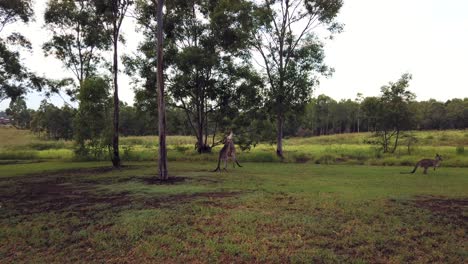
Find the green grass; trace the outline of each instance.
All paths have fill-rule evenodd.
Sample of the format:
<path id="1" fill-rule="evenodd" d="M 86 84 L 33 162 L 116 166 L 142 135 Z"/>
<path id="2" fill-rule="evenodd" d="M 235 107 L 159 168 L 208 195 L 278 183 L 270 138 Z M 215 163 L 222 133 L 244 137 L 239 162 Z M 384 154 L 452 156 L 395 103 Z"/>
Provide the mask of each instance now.
<path id="1" fill-rule="evenodd" d="M 402 263 L 413 262 L 464 263 L 467 257 L 468 168 L 441 168 L 424 176 L 419 170 L 416 174 L 400 174 L 410 170 L 410 167 L 351 166 L 281 163 L 245 163 L 243 168 L 229 168 L 229 172 L 212 173 L 214 162 L 169 162 L 170 174 L 184 180 L 162 185 L 154 181 L 157 168 L 155 162 L 134 162 L 119 170 L 110 169 L 108 162 L 55 162 L 0 165 L 0 263 L 25 262 L 36 263 L 103 262 L 120 263 L 124 262 L 233 263 L 245 262 L 278 263 Z"/>
<path id="2" fill-rule="evenodd" d="M 464 151 L 464 146 L 468 144 L 468 132 L 464 130 L 451 130 L 447 131 L 433 131 L 413 132 L 418 140 L 408 155 L 406 146 L 401 146 L 392 154 L 382 154 L 376 146 L 369 145 L 364 143 L 371 135 L 371 133 L 359 133 L 303 138 L 289 138 L 284 140 L 284 162 L 293 163 L 360 165 L 406 166 L 414 164 L 422 158 L 433 158 L 437 152 L 443 156 L 442 165 L 447 167 L 468 167 L 468 152 Z M 39 139 L 27 131 L 10 128 L 0 128 L 0 136 L 5 137 L 0 144 L 0 160 L 60 160 L 67 161 L 80 160 L 73 154 L 73 141 L 53 141 Z M 173 161 L 212 162 L 217 161 L 217 154 L 222 146 L 216 146 L 211 154 L 199 155 L 194 148 L 195 138 L 188 136 L 169 136 L 167 140 L 168 148 L 168 160 Z M 121 145 L 121 157 L 124 162 L 139 161 L 157 161 L 157 136 L 143 136 L 141 137 L 122 137 L 120 141 Z M 280 162 L 275 153 L 275 146 L 261 142 L 250 151 L 238 152 L 238 159 L 242 162 Z M 98 159 L 90 156 L 88 160 L 110 160 L 105 154 Z"/>

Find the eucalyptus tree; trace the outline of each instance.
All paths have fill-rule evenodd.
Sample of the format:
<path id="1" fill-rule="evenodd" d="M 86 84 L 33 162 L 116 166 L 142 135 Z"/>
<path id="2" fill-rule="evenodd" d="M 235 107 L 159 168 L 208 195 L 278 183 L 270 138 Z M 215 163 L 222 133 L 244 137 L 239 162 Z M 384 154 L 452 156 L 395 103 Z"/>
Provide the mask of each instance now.
<path id="1" fill-rule="evenodd" d="M 92 0 L 48 0 L 44 16 L 46 27 L 52 34 L 51 38 L 43 44 L 43 48 L 45 55 L 52 55 L 63 62 L 64 66 L 71 71 L 78 82 L 80 86 L 86 78 L 94 76 L 100 64 L 104 61 L 102 52 L 110 49 L 111 40 L 110 35 L 110 31 L 105 28 L 103 22 L 103 18 L 97 14 L 97 10 Z M 73 94 L 77 91 L 68 91 L 69 95 Z"/>
<path id="2" fill-rule="evenodd" d="M 14 100 L 10 101 L 9 108 L 5 109 L 6 114 L 12 118 L 12 124 L 15 128 L 20 129 L 26 129 L 30 128 L 31 114 L 31 110 L 27 109 L 26 101 L 21 97 Z"/>
<path id="3" fill-rule="evenodd" d="M 93 0 L 97 13 L 103 20 L 108 29 L 111 33 L 111 40 L 113 47 L 113 63 L 112 67 L 114 91 L 113 100 L 114 105 L 113 126 L 112 149 L 113 147 L 112 156 L 112 162 L 114 167 L 120 167 L 121 163 L 119 152 L 119 105 L 118 82 L 118 44 L 121 39 L 121 29 L 123 21 L 127 15 L 130 6 L 135 2 L 131 0 Z"/>
<path id="4" fill-rule="evenodd" d="M 32 0 L 2 0 L 0 3 L 0 102 L 8 98 L 15 100 L 25 94 L 31 88 L 41 90 L 48 84 L 47 80 L 36 75 L 26 68 L 21 61 L 20 50 L 31 51 L 31 43 L 23 36 L 16 32 L 6 34 L 4 30 L 6 26 L 19 22 L 29 23 L 33 17 Z"/>
<path id="5" fill-rule="evenodd" d="M 257 4 L 256 21 L 259 28 L 253 40 L 253 44 L 261 59 L 259 63 L 264 70 L 268 84 L 266 95 L 268 99 L 267 106 L 272 113 L 276 120 L 277 148 L 276 152 L 279 157 L 283 157 L 283 128 L 286 115 L 302 110 L 310 99 L 313 88 L 318 82 L 319 75 L 330 75 L 332 70 L 324 64 L 323 42 L 319 36 L 314 30 L 321 28 L 332 35 L 341 31 L 342 27 L 336 20 L 337 15 L 343 4 L 343 0 L 262 0 Z"/>
<path id="6" fill-rule="evenodd" d="M 158 166 L 159 174 L 160 179 L 164 180 L 168 180 L 167 158 L 166 139 L 166 115 L 164 92 L 163 57 L 163 12 L 164 0 L 158 0 L 157 7 L 157 15 L 156 13 L 157 21 L 157 73 L 158 107 L 158 118 L 159 146 Z"/>
<path id="7" fill-rule="evenodd" d="M 396 82 L 391 82 L 381 88 L 380 106 L 378 109 L 379 113 L 378 118 L 378 134 L 382 140 L 381 141 L 384 152 L 389 152 L 393 153 L 396 149 L 398 145 L 401 130 L 410 128 L 413 121 L 413 114 L 410 110 L 409 105 L 415 98 L 415 94 L 408 90 L 410 80 L 413 77 L 408 73 L 402 75 L 400 79 Z M 393 147 L 389 145 L 393 142 Z"/>
<path id="8" fill-rule="evenodd" d="M 253 108 L 255 103 L 259 101 L 258 94 L 258 88 L 261 84 L 261 79 L 252 69 L 248 59 L 249 55 L 250 39 L 254 30 L 252 17 L 253 3 L 242 0 L 217 0 L 213 1 L 205 0 L 175 0 L 166 2 L 166 9 L 164 30 L 165 34 L 165 68 L 169 95 L 173 101 L 172 106 L 182 109 L 193 132 L 197 139 L 196 148 L 199 153 L 208 152 L 215 143 L 214 137 L 217 131 L 226 129 L 233 124 L 232 119 L 239 114 L 239 109 L 246 111 Z M 148 91 L 155 94 L 155 85 L 157 78 L 154 70 L 156 66 L 155 49 L 155 33 L 157 29 L 155 9 L 156 1 L 150 1 L 140 0 L 137 5 L 138 21 L 143 29 L 145 40 L 140 46 L 140 53 L 138 57 L 126 59 L 131 71 L 138 74 L 143 81 L 143 87 Z M 209 136 L 213 136 L 212 145 L 208 144 Z"/>

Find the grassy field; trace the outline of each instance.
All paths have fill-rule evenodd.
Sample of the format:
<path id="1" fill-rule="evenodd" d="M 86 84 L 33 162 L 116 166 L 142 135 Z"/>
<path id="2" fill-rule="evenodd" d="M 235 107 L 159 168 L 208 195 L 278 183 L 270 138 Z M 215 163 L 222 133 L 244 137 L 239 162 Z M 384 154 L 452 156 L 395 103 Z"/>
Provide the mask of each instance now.
<path id="1" fill-rule="evenodd" d="M 302 138 L 287 138 L 284 143 L 285 157 L 285 162 L 294 163 L 334 164 L 357 165 L 388 165 L 411 166 L 422 158 L 433 158 L 437 152 L 443 156 L 443 166 L 456 167 L 468 167 L 468 150 L 464 150 L 468 143 L 468 131 L 460 130 L 452 130 L 448 131 L 435 131 L 413 132 L 418 141 L 411 149 L 411 154 L 408 154 L 404 138 L 401 145 L 394 154 L 383 154 L 376 146 L 365 144 L 365 141 L 371 137 L 371 133 L 347 134 Z M 28 131 L 0 127 L 0 161 L 11 160 L 57 160 L 72 161 L 77 160 L 73 152 L 73 141 L 48 141 L 37 138 Z M 168 157 L 170 161 L 214 162 L 217 158 L 217 153 L 221 146 L 216 147 L 211 154 L 199 155 L 194 148 L 195 138 L 187 136 L 168 136 Z M 153 136 L 143 137 L 121 137 L 121 155 L 124 162 L 133 161 L 153 161 L 157 159 L 157 137 Z M 275 146 L 267 143 L 260 143 L 249 151 L 241 152 L 237 155 L 241 162 L 278 162 L 275 152 Z M 100 159 L 108 160 L 107 156 Z"/>
<path id="2" fill-rule="evenodd" d="M 441 168 L 428 174 L 401 174 L 409 167 L 396 167 L 303 164 L 285 163 L 245 163 L 243 167 L 220 173 L 209 172 L 215 165 L 211 162 L 170 162 L 170 174 L 177 177 L 167 184 L 163 184 L 155 179 L 156 166 L 155 162 L 130 162 L 120 170 L 111 169 L 108 162 L 72 162 L 55 161 L 0 165 L 0 263 L 26 262 L 31 263 L 68 263 L 72 262 L 111 263 L 188 263 L 237 263 L 248 262 L 271 263 L 429 263 L 466 263 L 468 256 L 467 222 L 468 212 L 468 168 Z"/>

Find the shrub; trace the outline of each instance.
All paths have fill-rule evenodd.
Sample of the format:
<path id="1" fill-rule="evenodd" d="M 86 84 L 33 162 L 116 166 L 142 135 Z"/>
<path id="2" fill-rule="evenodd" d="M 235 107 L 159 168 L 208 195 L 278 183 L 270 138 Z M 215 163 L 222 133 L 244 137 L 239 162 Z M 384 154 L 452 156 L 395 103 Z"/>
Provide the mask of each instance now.
<path id="1" fill-rule="evenodd" d="M 176 145 L 174 148 L 174 150 L 178 152 L 182 152 L 182 153 L 192 149 L 194 149 L 190 147 L 185 145 Z"/>
<path id="2" fill-rule="evenodd" d="M 297 153 L 293 154 L 293 156 L 294 162 L 299 163 L 305 163 L 311 160 L 311 158 L 304 153 Z"/>
<path id="3" fill-rule="evenodd" d="M 335 159 L 336 158 L 332 155 L 326 154 L 322 156 L 315 161 L 316 164 L 330 164 L 334 163 Z"/>
<path id="4" fill-rule="evenodd" d="M 60 149 L 65 148 L 65 143 L 62 141 L 48 141 L 44 142 L 34 142 L 27 145 L 27 149 L 28 148 L 36 150 L 41 150 L 56 149 Z"/>
<path id="5" fill-rule="evenodd" d="M 456 147 L 456 153 L 459 155 L 464 155 L 465 151 L 464 146 L 462 145 L 460 145 Z"/>

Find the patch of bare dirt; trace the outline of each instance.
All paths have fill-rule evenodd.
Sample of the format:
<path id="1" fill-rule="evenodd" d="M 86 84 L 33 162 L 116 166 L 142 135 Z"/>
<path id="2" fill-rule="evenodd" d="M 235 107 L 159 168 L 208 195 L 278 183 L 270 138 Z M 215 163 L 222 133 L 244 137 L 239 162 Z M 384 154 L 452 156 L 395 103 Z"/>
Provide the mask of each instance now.
<path id="1" fill-rule="evenodd" d="M 107 167 L 102 167 L 84 168 L 68 169 L 50 172 L 46 172 L 36 173 L 28 175 L 28 177 L 35 177 L 33 178 L 42 177 L 46 177 L 62 175 L 84 175 L 101 174 L 109 172 L 116 170 L 131 169 L 137 168 L 137 166 L 128 165 L 124 165 L 119 168 L 115 168 L 111 166 Z"/>
<path id="2" fill-rule="evenodd" d="M 8 212 L 0 217 L 1 218 L 7 218 L 11 216 L 29 216 L 40 213 L 59 212 L 69 212 L 83 216 L 95 218 L 100 214 L 108 212 L 116 212 L 124 210 L 128 208 L 152 208 L 169 206 L 176 204 L 186 203 L 199 198 L 221 199 L 240 195 L 240 192 L 215 192 L 171 195 L 167 196 L 149 197 L 139 197 L 130 195 L 128 192 L 112 193 L 107 193 L 95 190 L 94 184 L 101 183 L 99 180 L 90 182 L 86 181 L 74 182 L 70 182 L 69 174 L 62 172 L 59 177 L 50 174 L 36 175 L 39 179 L 24 179 L 14 182 L 12 186 L 0 188 L 0 206 Z M 161 185 L 168 184 L 176 184 L 184 182 L 187 178 L 183 177 L 171 177 L 166 181 L 162 181 L 154 177 L 131 177 L 122 180 L 134 180 L 143 181 L 149 184 Z M 93 168 L 95 169 L 77 170 L 73 170 L 73 172 L 83 173 L 87 172 L 91 173 L 99 171 L 104 172 L 109 170 L 109 168 Z"/>
<path id="3" fill-rule="evenodd" d="M 142 177 L 141 180 L 147 184 L 162 185 L 171 185 L 183 182 L 188 178 L 185 177 L 169 177 L 168 179 L 164 180 L 161 179 L 157 177 Z"/>
<path id="4" fill-rule="evenodd" d="M 433 215 L 439 218 L 443 218 L 447 220 L 451 223 L 458 225 L 463 225 L 468 228 L 468 198 L 450 198 L 438 196 L 421 196 L 411 201 L 412 204 L 418 207 L 426 209 L 432 212 Z"/>
<path id="5" fill-rule="evenodd" d="M 182 194 L 174 195 L 144 199 L 142 202 L 148 207 L 167 207 L 173 204 L 182 204 L 186 203 L 202 198 L 208 198 L 208 200 L 201 202 L 204 204 L 217 206 L 221 204 L 219 201 L 222 199 L 240 196 L 243 192 L 204 192 L 206 193 Z"/>
<path id="6" fill-rule="evenodd" d="M 8 192 L 0 192 L 0 200 L 3 206 L 13 215 L 21 215 L 25 216 L 38 213 L 59 212 L 71 211 L 84 216 L 89 216 L 94 214 L 98 211 L 122 206 L 130 203 L 127 193 L 124 192 L 116 194 L 95 194 L 90 187 L 78 184 L 64 183 L 57 178 L 49 181 L 30 183 L 21 182 L 16 185 L 14 189 Z"/>

